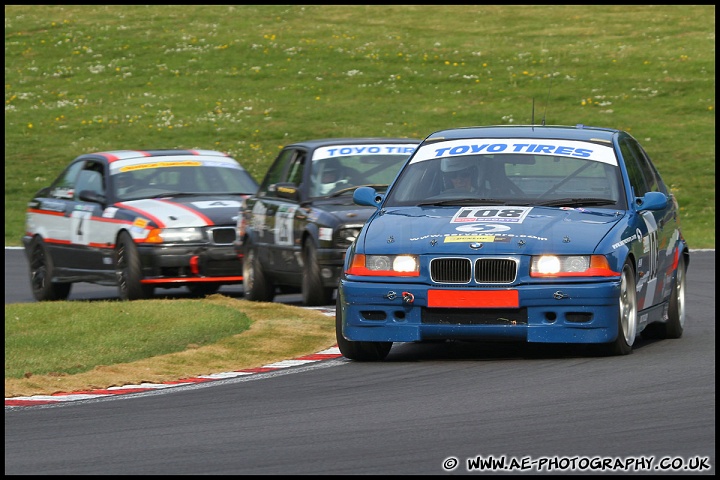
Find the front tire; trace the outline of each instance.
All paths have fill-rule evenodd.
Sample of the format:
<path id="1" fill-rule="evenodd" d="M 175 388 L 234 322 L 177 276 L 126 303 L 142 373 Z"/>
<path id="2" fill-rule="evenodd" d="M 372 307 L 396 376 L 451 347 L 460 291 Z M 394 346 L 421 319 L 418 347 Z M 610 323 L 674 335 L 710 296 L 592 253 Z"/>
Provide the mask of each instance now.
<path id="1" fill-rule="evenodd" d="M 306 306 L 322 306 L 331 304 L 334 292 L 334 288 L 324 287 L 323 284 L 317 259 L 317 251 L 312 241 L 308 239 L 303 248 L 303 257 L 302 292 L 303 304 Z"/>
<path id="2" fill-rule="evenodd" d="M 649 325 L 642 331 L 642 337 L 650 339 L 676 339 L 681 337 L 683 333 L 686 315 L 685 310 L 686 272 L 685 260 L 681 252 L 679 259 L 676 274 L 676 278 L 669 301 L 668 314 L 668 319 L 664 322 L 655 322 Z"/>
<path id="3" fill-rule="evenodd" d="M 34 298 L 38 301 L 47 301 L 66 300 L 70 294 L 72 283 L 64 283 L 52 282 L 54 271 L 54 264 L 50 254 L 41 237 L 35 237 L 31 243 L 29 261 L 31 287 Z"/>
<path id="4" fill-rule="evenodd" d="M 138 249 L 129 233 L 122 231 L 119 236 L 116 247 L 116 274 L 120 299 L 129 301 L 149 298 L 153 295 L 154 287 L 143 285 L 141 281 L 143 277 L 142 272 L 142 267 Z"/>
<path id="5" fill-rule="evenodd" d="M 244 299 L 251 301 L 260 301 L 269 302 L 273 301 L 275 288 L 273 283 L 267 279 L 259 260 L 257 251 L 251 244 L 247 246 L 243 261 L 243 283 Z"/>
<path id="6" fill-rule="evenodd" d="M 348 340 L 343 336 L 342 329 L 343 318 L 339 293 L 336 300 L 336 340 L 340 351 L 343 356 L 351 360 L 362 361 L 380 361 L 385 359 L 391 350 L 392 342 L 378 342 L 352 341 Z"/>
<path id="7" fill-rule="evenodd" d="M 616 339 L 608 344 L 603 345 L 602 351 L 605 355 L 612 356 L 626 355 L 631 353 L 637 332 L 637 304 L 635 272 L 631 263 L 628 259 L 623 266 L 621 275 L 620 292 L 618 300 L 618 333 Z"/>

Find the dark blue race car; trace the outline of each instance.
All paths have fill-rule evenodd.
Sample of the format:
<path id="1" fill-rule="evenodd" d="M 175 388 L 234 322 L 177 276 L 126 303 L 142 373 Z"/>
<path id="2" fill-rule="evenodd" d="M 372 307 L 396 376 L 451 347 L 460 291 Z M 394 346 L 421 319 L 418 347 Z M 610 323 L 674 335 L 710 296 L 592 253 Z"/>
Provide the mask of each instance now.
<path id="1" fill-rule="evenodd" d="M 267 171 L 256 194 L 246 198 L 240 210 L 236 250 L 243 259 L 243 282 L 244 298 L 253 301 L 272 301 L 277 291 L 288 292 L 300 290 L 304 306 L 319 306 L 331 304 L 342 268 L 345 253 L 367 219 L 376 209 L 357 205 L 352 200 L 353 191 L 359 186 L 372 186 L 383 193 L 420 141 L 416 139 L 371 137 L 317 139 L 297 142 L 285 146 Z"/>
<path id="2" fill-rule="evenodd" d="M 685 320 L 685 290 L 689 251 L 680 229 L 677 202 L 641 145 L 627 132 L 612 129 L 545 125 L 472 127 L 439 131 L 428 136 L 410 157 L 386 193 L 377 192 L 371 187 L 360 187 L 353 193 L 355 203 L 377 207 L 348 251 L 337 292 L 336 327 L 339 350 L 348 359 L 369 361 L 385 359 L 393 343 L 447 340 L 491 340 L 589 345 L 600 354 L 623 355 L 630 353 L 637 335 L 658 338 L 680 338 Z"/>

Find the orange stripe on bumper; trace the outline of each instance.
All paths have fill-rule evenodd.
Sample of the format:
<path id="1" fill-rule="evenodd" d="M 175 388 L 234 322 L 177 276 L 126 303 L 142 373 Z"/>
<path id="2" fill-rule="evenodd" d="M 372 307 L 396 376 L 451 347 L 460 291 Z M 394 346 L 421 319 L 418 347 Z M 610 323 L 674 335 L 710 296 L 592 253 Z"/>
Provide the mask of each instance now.
<path id="1" fill-rule="evenodd" d="M 519 308 L 519 295 L 517 290 L 491 290 L 479 291 L 457 290 L 428 290 L 428 307 L 451 308 L 496 308 L 500 307 L 511 308 Z"/>

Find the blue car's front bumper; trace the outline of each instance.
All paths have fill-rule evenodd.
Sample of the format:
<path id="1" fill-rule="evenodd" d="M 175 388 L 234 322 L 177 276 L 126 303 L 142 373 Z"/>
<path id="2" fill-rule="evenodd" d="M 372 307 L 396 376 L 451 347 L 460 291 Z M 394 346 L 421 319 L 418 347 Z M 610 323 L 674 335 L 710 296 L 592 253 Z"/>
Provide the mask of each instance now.
<path id="1" fill-rule="evenodd" d="M 343 336 L 350 341 L 409 342 L 440 339 L 475 340 L 512 340 L 543 343 L 609 343 L 618 335 L 619 297 L 619 280 L 586 283 L 542 285 L 525 285 L 517 287 L 520 308 L 427 308 L 428 290 L 437 288 L 414 284 L 392 284 L 361 282 L 342 279 L 339 284 L 338 294 Z"/>

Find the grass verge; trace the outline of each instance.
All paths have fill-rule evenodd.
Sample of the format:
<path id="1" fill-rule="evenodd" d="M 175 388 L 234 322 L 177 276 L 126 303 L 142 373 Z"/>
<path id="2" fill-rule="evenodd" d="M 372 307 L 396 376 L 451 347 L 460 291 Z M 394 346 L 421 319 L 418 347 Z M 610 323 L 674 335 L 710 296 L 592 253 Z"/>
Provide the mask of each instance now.
<path id="1" fill-rule="evenodd" d="M 318 311 L 269 302 L 250 302 L 217 294 L 201 299 L 150 300 L 130 302 L 91 302 L 55 302 L 5 305 L 5 398 L 105 388 L 146 382 L 158 383 L 201 375 L 251 368 L 320 351 L 335 345 L 334 319 Z"/>

